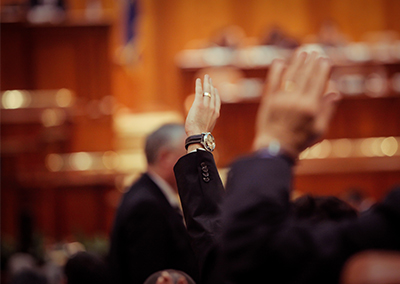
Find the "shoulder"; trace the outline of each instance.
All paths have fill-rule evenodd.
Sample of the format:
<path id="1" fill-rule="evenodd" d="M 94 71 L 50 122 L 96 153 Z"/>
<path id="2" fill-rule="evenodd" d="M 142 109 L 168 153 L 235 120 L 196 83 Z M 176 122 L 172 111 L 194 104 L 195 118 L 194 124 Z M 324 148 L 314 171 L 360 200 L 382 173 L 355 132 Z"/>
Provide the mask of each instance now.
<path id="1" fill-rule="evenodd" d="M 136 182 L 135 182 L 123 196 L 118 210 L 124 215 L 128 215 L 136 213 L 152 211 L 156 210 L 157 211 L 161 210 L 163 202 L 162 197 L 162 192 L 157 186 L 148 176 L 143 178 L 143 176 Z"/>

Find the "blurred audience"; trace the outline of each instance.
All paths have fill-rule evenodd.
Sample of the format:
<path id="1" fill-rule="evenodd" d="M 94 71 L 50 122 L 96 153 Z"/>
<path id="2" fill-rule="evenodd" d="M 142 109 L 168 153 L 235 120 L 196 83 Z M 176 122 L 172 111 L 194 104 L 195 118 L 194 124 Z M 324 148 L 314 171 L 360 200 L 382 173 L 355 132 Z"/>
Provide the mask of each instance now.
<path id="1" fill-rule="evenodd" d="M 319 31 L 317 35 L 317 43 L 321 44 L 322 46 L 329 47 L 337 47 L 344 46 L 348 44 L 349 40 L 345 34 L 341 32 L 338 23 L 331 19 L 325 19 L 327 20 L 323 21 L 320 27 Z"/>
<path id="2" fill-rule="evenodd" d="M 229 25 L 221 28 L 215 31 L 210 40 L 210 45 L 213 46 L 225 47 L 233 49 L 237 49 L 238 48 L 243 44 L 246 37 L 244 30 L 240 26 L 234 25 Z"/>
<path id="3" fill-rule="evenodd" d="M 289 49 L 294 49 L 298 47 L 299 46 L 299 42 L 295 39 L 286 34 L 279 26 L 273 26 L 261 39 L 260 43 L 263 45 L 272 45 L 280 48 Z"/>
<path id="4" fill-rule="evenodd" d="M 12 276 L 9 283 L 12 284 L 49 284 L 49 283 L 45 275 L 38 271 L 33 269 L 23 269 L 12 275 Z"/>
<path id="5" fill-rule="evenodd" d="M 350 188 L 344 193 L 342 198 L 352 206 L 359 212 L 363 212 L 369 209 L 372 205 L 376 203 L 376 202 L 372 197 L 368 197 L 362 189 L 358 188 Z"/>
<path id="6" fill-rule="evenodd" d="M 332 196 L 314 196 L 307 194 L 297 198 L 293 202 L 293 207 L 294 215 L 299 219 L 306 219 L 311 221 L 317 223 L 325 221 L 333 221 L 337 222 L 357 217 L 358 213 L 356 209 L 346 202 L 336 197 Z"/>
<path id="7" fill-rule="evenodd" d="M 7 266 L 7 280 L 11 284 L 48 284 L 46 276 L 41 272 L 36 260 L 31 254 L 26 253 L 22 253 L 18 252 L 20 253 L 15 253 L 11 255 L 8 261 Z"/>

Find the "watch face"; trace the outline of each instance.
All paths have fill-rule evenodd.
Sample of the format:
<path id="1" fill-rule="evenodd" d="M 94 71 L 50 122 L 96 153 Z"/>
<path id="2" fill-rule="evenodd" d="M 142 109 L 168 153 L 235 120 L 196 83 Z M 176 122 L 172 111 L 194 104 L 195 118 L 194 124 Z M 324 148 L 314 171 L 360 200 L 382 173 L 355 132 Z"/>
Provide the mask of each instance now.
<path id="1" fill-rule="evenodd" d="M 215 140 L 213 136 L 212 137 L 211 133 L 206 133 L 204 136 L 204 145 L 206 149 L 206 150 L 211 151 L 213 151 L 214 150 L 216 145 L 215 144 Z"/>

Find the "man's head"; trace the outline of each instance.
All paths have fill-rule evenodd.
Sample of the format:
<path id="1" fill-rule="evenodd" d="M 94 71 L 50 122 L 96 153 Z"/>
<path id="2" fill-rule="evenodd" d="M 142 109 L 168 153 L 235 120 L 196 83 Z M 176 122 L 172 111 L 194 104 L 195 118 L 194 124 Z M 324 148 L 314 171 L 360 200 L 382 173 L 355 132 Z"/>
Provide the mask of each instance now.
<path id="1" fill-rule="evenodd" d="M 71 256 L 64 267 L 64 273 L 66 277 L 66 284 L 79 284 L 90 283 L 107 284 L 111 283 L 111 281 L 107 267 L 106 262 L 99 256 L 95 254 L 83 251 L 81 251 Z"/>
<path id="2" fill-rule="evenodd" d="M 293 205 L 293 209 L 296 216 L 300 219 L 307 219 L 316 223 L 327 221 L 331 221 L 340 222 L 340 221 L 357 217 L 357 211 L 349 204 L 343 200 L 333 196 L 314 196 L 307 194 L 294 200 Z"/>
<path id="3" fill-rule="evenodd" d="M 178 159 L 186 153 L 184 146 L 184 142 L 186 135 L 185 129 L 183 124 L 171 123 L 162 126 L 149 135 L 146 140 L 145 147 L 145 153 L 149 170 L 153 171 L 161 177 L 172 186 L 175 188 L 176 183 L 173 168 Z"/>
<path id="4" fill-rule="evenodd" d="M 170 269 L 166 269 L 168 270 L 164 270 L 158 271 L 149 276 L 144 283 L 145 284 L 195 284 L 195 282 L 189 275 L 182 271 L 178 270 Z"/>

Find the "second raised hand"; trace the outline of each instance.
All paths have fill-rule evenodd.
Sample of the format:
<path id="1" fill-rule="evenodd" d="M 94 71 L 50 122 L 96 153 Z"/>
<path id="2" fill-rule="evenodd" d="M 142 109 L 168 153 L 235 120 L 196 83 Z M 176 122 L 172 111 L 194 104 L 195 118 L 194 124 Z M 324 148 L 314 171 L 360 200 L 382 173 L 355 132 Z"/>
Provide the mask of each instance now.
<path id="1" fill-rule="evenodd" d="M 307 147 L 312 145 L 327 129 L 333 113 L 335 109 L 335 103 L 340 97 L 336 92 L 327 92 L 326 88 L 328 83 L 331 66 L 329 60 L 319 57 L 314 53 L 308 54 L 304 53 L 300 53 L 295 56 L 293 61 L 287 66 L 285 62 L 281 60 L 275 60 L 272 65 L 269 74 L 267 91 L 260 104 L 257 120 L 256 135 L 254 143 L 254 150 L 258 150 L 262 148 L 267 148 L 272 143 L 279 143 L 281 149 L 294 159 L 298 157 L 299 153 Z"/>

